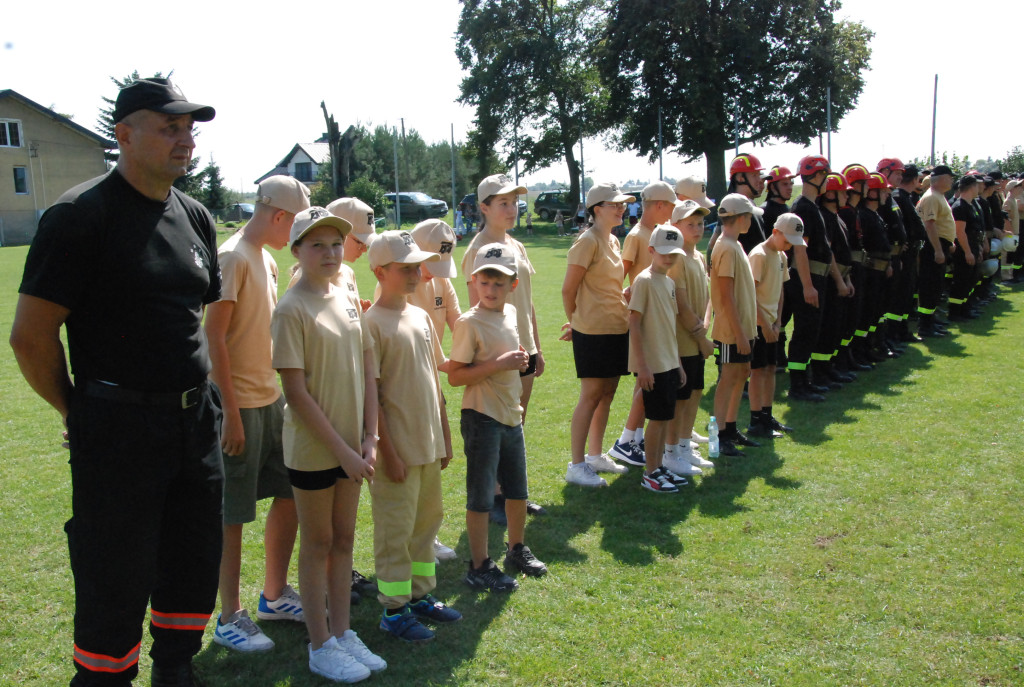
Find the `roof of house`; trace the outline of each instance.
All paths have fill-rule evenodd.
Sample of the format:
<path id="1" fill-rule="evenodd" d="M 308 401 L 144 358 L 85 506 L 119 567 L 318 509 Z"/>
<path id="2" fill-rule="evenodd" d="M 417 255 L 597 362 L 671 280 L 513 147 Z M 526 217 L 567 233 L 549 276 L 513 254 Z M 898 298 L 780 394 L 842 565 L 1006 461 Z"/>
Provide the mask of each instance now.
<path id="1" fill-rule="evenodd" d="M 89 139 L 106 149 L 113 149 L 117 147 L 116 142 L 108 140 L 49 108 L 43 106 L 13 90 L 12 89 L 0 90 L 0 100 L 11 98 L 20 102 L 36 110 Z"/>
<path id="2" fill-rule="evenodd" d="M 330 148 L 328 143 L 324 142 L 310 142 L 306 143 L 296 143 L 286 156 L 271 170 L 254 181 L 253 183 L 258 184 L 267 178 L 274 175 L 281 174 L 287 174 L 289 162 L 300 150 L 306 154 L 312 161 L 318 165 L 330 161 Z"/>

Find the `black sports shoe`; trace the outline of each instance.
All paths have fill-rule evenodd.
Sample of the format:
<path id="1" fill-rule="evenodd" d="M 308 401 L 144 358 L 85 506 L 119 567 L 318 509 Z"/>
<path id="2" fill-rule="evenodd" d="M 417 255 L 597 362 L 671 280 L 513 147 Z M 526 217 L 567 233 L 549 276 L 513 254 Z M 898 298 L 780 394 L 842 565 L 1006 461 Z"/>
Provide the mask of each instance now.
<path id="1" fill-rule="evenodd" d="M 547 512 L 545 508 L 541 505 L 527 499 L 526 506 L 527 514 L 533 516 L 545 515 Z"/>
<path id="2" fill-rule="evenodd" d="M 747 435 L 765 438 L 780 438 L 783 436 L 782 432 L 773 428 L 769 425 L 762 422 L 749 425 L 745 430 Z"/>
<path id="3" fill-rule="evenodd" d="M 720 438 L 719 454 L 723 456 L 741 456 L 743 454 L 732 440 L 728 438 Z"/>
<path id="4" fill-rule="evenodd" d="M 548 571 L 545 565 L 536 558 L 528 547 L 520 543 L 508 549 L 504 560 L 504 564 L 515 568 L 527 576 L 538 577 L 545 575 Z"/>
<path id="5" fill-rule="evenodd" d="M 376 583 L 371 581 L 354 569 L 352 570 L 352 590 L 355 594 L 364 595 L 375 595 L 379 592 Z"/>
<path id="6" fill-rule="evenodd" d="M 760 447 L 760 443 L 756 442 L 737 430 L 730 438 L 737 446 L 752 447 Z"/>
<path id="7" fill-rule="evenodd" d="M 487 558 L 479 568 L 472 568 L 472 562 L 463 580 L 471 587 L 493 592 L 510 592 L 518 589 L 518 582 L 500 570 L 491 558 Z"/>
<path id="8" fill-rule="evenodd" d="M 775 430 L 780 432 L 787 433 L 793 431 L 792 427 L 784 425 L 778 420 L 774 417 L 771 417 L 768 423 L 771 428 Z"/>
<path id="9" fill-rule="evenodd" d="M 187 662 L 169 665 L 156 663 L 152 666 L 151 681 L 152 687 L 203 687 L 205 683 L 199 679 L 194 671 L 191 661 Z"/>

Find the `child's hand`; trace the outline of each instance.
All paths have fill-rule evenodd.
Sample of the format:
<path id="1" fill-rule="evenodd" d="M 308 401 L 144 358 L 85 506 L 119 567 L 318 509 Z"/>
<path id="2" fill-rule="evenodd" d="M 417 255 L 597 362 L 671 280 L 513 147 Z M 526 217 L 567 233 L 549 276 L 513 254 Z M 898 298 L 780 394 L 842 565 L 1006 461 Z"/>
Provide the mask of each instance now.
<path id="1" fill-rule="evenodd" d="M 779 336 L 779 332 L 777 323 L 775 323 L 770 327 L 766 328 L 762 327 L 762 334 L 764 338 L 767 343 L 774 343 L 778 340 Z"/>
<path id="2" fill-rule="evenodd" d="M 374 472 L 372 465 L 364 459 L 362 455 L 358 453 L 347 447 L 342 455 L 337 457 L 340 466 L 350 478 L 359 483 L 364 479 L 372 479 Z"/>
<path id="3" fill-rule="evenodd" d="M 452 460 L 452 456 L 447 455 L 441 459 L 441 469 L 443 470 L 447 468 Z"/>
<path id="4" fill-rule="evenodd" d="M 750 342 L 751 341 L 744 337 L 742 338 L 738 338 L 736 345 L 738 354 L 739 353 L 742 355 L 750 355 L 751 351 L 751 347 Z"/>
<path id="5" fill-rule="evenodd" d="M 572 341 L 572 331 L 570 323 L 564 323 L 561 328 L 562 333 L 559 338 L 559 340 L 564 341 Z"/>
<path id="6" fill-rule="evenodd" d="M 511 370 L 516 369 L 523 371 L 528 367 L 529 357 L 526 353 L 525 349 L 520 345 L 517 351 L 509 351 L 499 356 L 496 360 L 500 369 Z"/>
<path id="7" fill-rule="evenodd" d="M 360 299 L 360 303 L 362 311 L 365 312 L 372 306 L 372 301 L 365 299 Z"/>
<path id="8" fill-rule="evenodd" d="M 707 359 L 714 353 L 714 346 L 713 342 L 705 337 L 699 337 L 697 341 L 699 350 L 703 358 Z"/>
<path id="9" fill-rule="evenodd" d="M 654 380 L 652 372 L 648 366 L 644 365 L 638 370 L 637 377 L 637 381 L 640 388 L 646 391 L 652 391 L 654 384 Z"/>
<path id="10" fill-rule="evenodd" d="M 389 480 L 395 483 L 404 483 L 407 476 L 407 467 L 401 460 L 393 461 L 384 460 L 384 470 Z"/>

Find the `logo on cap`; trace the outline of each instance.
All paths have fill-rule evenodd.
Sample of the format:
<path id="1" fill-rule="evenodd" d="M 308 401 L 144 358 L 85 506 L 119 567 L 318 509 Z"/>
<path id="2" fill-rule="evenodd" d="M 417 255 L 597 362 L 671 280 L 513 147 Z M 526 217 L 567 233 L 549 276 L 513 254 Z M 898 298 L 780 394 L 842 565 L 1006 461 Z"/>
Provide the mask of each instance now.
<path id="1" fill-rule="evenodd" d="M 502 257 L 502 249 L 498 248 L 493 248 L 488 250 L 484 256 L 486 258 Z"/>
<path id="2" fill-rule="evenodd" d="M 508 176 L 504 174 L 497 176 L 497 181 L 503 185 L 509 185 L 513 183 L 512 179 Z"/>
<path id="3" fill-rule="evenodd" d="M 321 218 L 326 217 L 331 213 L 315 208 L 310 210 L 310 219 L 314 221 L 318 220 Z"/>
<path id="4" fill-rule="evenodd" d="M 404 245 L 409 246 L 413 244 L 413 239 L 408 232 L 402 232 L 400 235 L 404 243 Z"/>
<path id="5" fill-rule="evenodd" d="M 371 211 L 367 213 L 367 226 L 369 227 L 373 227 L 374 223 L 374 213 Z"/>
<path id="6" fill-rule="evenodd" d="M 672 231 L 668 231 L 665 235 L 666 241 L 674 242 L 679 240 L 679 233 Z"/>

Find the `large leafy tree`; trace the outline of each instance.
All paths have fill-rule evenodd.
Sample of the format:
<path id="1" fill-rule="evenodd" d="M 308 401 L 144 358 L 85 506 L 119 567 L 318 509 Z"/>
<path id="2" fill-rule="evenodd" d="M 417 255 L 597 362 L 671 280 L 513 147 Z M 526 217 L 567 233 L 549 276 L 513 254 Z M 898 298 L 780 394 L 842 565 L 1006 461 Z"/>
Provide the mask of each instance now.
<path id="1" fill-rule="evenodd" d="M 506 168 L 517 151 L 527 173 L 564 159 L 575 198 L 579 195 L 580 167 L 574 150 L 582 136 L 592 135 L 600 130 L 604 97 L 593 57 L 593 47 L 604 18 L 601 0 L 464 0 L 458 28 L 456 55 L 468 73 L 461 85 L 460 102 L 476 106 L 475 129 L 470 133 L 468 146 L 477 152 L 480 174 L 490 173 L 495 167 L 494 152 L 502 148 Z"/>
<path id="2" fill-rule="evenodd" d="M 195 198 L 201 198 L 203 191 L 203 180 L 202 173 L 195 172 L 199 166 L 200 157 L 193 157 L 188 166 L 186 175 L 176 180 L 173 185 L 183 192 Z M 98 132 L 112 141 L 116 140 L 113 116 L 116 100 L 116 93 L 115 98 L 101 97 L 105 105 L 100 108 L 100 112 L 97 122 Z M 149 78 L 140 76 L 139 71 L 135 70 L 123 78 L 110 77 L 111 81 L 117 86 L 118 91 L 140 79 Z M 118 152 L 111 151 L 106 154 L 107 159 L 113 161 L 118 160 Z M 162 72 L 157 72 L 153 77 L 162 78 Z M 172 69 L 165 78 L 170 78 L 173 73 Z"/>
<path id="3" fill-rule="evenodd" d="M 859 23 L 835 20 L 840 0 L 614 0 L 601 42 L 600 73 L 610 92 L 608 118 L 622 147 L 656 159 L 658 152 L 658 119 L 660 107 L 664 148 L 690 159 L 706 156 L 709 194 L 720 198 L 726 183 L 725 152 L 733 146 L 737 126 L 740 145 L 782 140 L 806 145 L 826 127 L 826 90 L 831 86 L 832 128 L 855 106 L 864 84 L 863 73 L 868 67 L 872 32 Z"/>

